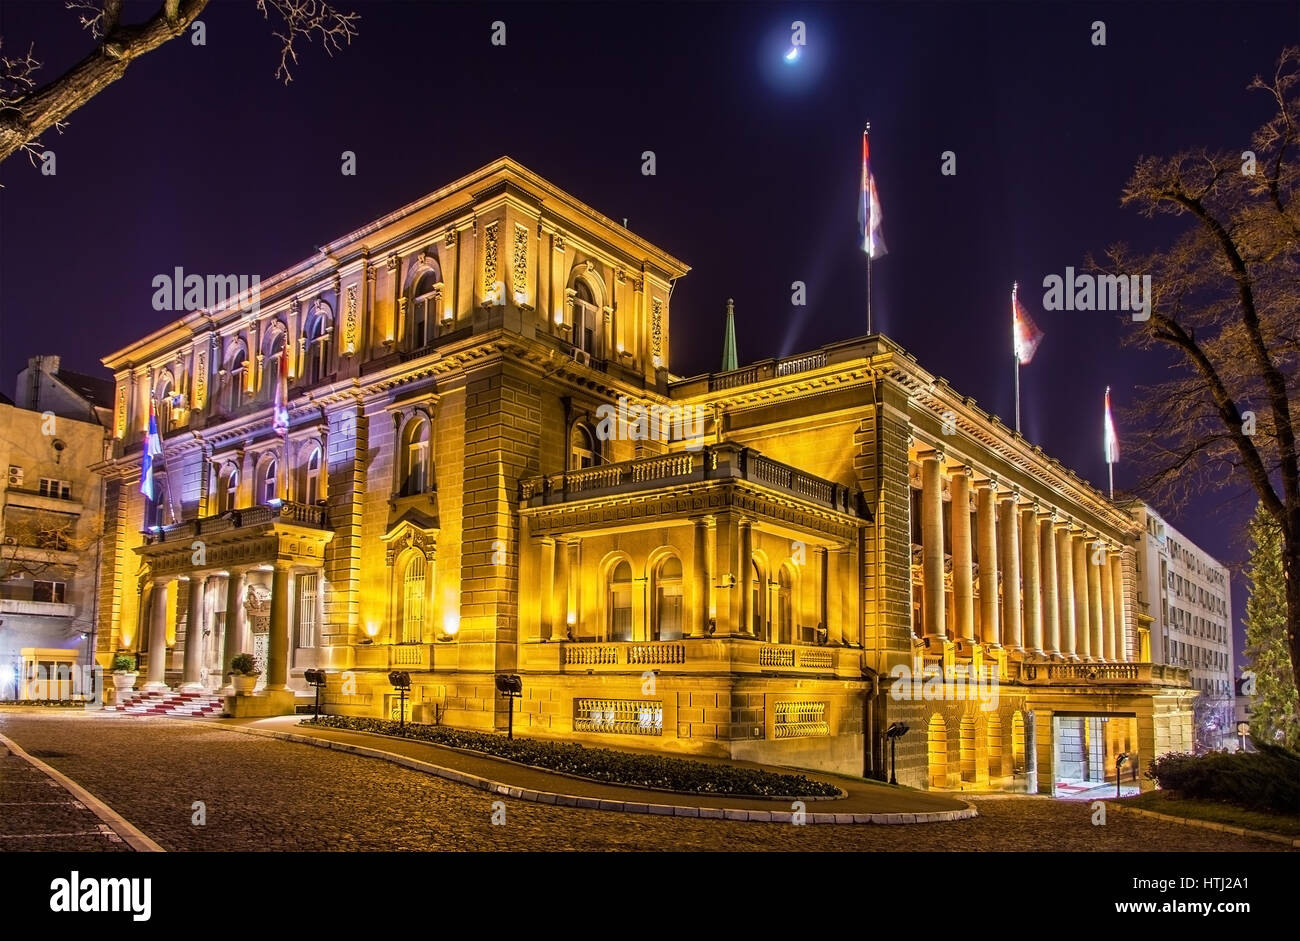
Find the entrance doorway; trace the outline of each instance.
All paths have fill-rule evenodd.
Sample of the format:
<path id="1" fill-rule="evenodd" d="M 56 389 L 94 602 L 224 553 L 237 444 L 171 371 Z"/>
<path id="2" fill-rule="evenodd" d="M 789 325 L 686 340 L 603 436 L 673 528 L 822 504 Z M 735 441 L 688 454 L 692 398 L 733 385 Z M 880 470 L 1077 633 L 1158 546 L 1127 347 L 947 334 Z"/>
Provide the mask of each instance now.
<path id="1" fill-rule="evenodd" d="M 1122 754 L 1128 756 L 1118 768 L 1122 796 L 1139 793 L 1138 778 L 1141 772 L 1142 758 L 1137 749 L 1137 721 L 1135 716 L 1066 714 L 1056 713 L 1052 719 L 1053 774 L 1052 793 L 1054 797 L 1075 800 L 1089 800 L 1116 796 L 1117 761 Z"/>

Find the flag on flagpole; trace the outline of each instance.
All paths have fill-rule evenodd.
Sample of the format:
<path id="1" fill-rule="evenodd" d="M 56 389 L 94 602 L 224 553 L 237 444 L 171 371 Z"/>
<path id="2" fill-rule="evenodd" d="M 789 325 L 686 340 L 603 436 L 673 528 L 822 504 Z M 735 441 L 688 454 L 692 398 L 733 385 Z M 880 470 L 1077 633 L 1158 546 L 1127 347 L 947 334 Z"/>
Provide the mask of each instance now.
<path id="1" fill-rule="evenodd" d="M 275 433 L 282 436 L 287 434 L 289 429 L 289 416 L 287 404 L 287 369 L 288 347 L 286 343 L 285 349 L 279 354 L 279 360 L 273 406 L 273 429 Z"/>
<path id="2" fill-rule="evenodd" d="M 151 501 L 156 500 L 153 473 L 154 459 L 163 453 L 157 422 L 153 394 L 149 396 L 150 410 L 147 430 L 144 442 L 144 450 L 139 491 Z"/>
<path id="3" fill-rule="evenodd" d="M 1019 302 L 1017 294 L 1018 284 L 1013 286 L 1012 300 L 1014 348 L 1013 352 L 1019 365 L 1029 364 L 1044 335 Z"/>
<path id="4" fill-rule="evenodd" d="M 1109 388 L 1107 386 L 1105 396 L 1104 443 L 1105 459 L 1108 464 L 1118 463 L 1119 458 L 1119 444 L 1111 412 L 1109 393 Z"/>
<path id="5" fill-rule="evenodd" d="M 861 248 L 872 260 L 887 253 L 882 232 L 882 215 L 874 178 L 870 171 L 869 162 L 868 133 L 863 131 L 863 149 L 861 187 L 859 202 L 859 221 L 861 237 Z"/>

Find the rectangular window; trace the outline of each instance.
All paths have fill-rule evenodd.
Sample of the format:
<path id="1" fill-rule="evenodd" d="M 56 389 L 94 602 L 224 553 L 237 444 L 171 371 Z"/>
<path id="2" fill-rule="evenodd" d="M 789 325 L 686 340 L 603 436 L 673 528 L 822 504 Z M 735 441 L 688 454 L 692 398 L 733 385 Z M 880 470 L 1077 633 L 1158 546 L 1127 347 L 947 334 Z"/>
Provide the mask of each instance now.
<path id="1" fill-rule="evenodd" d="M 298 610 L 298 647 L 316 647 L 316 636 L 319 582 L 319 576 L 316 572 L 298 576 L 299 599 Z"/>
<path id="2" fill-rule="evenodd" d="M 33 601 L 43 602 L 64 603 L 66 594 L 66 583 L 53 581 L 33 581 Z"/>
<path id="3" fill-rule="evenodd" d="M 70 482 L 63 480 L 48 478 L 40 478 L 38 490 L 40 495 L 61 499 L 70 499 L 71 495 Z"/>

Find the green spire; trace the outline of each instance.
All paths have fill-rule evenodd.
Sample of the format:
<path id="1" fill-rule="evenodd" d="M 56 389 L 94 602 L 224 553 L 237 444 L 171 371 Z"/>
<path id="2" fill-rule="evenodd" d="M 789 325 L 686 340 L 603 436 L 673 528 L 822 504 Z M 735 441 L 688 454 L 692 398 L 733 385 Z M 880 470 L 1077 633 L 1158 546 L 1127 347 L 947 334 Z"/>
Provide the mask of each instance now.
<path id="1" fill-rule="evenodd" d="M 722 372 L 738 369 L 738 359 L 736 345 L 734 317 L 734 300 L 729 298 L 727 302 L 727 310 L 721 369 Z"/>

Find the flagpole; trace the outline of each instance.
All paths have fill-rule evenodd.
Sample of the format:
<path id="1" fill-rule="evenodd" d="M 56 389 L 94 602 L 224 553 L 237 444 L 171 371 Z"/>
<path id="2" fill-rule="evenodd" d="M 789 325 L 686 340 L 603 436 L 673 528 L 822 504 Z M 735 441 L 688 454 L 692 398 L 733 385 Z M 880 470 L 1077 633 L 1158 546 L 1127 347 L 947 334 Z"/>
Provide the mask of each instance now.
<path id="1" fill-rule="evenodd" d="M 1015 362 L 1014 372 L 1015 380 L 1014 384 L 1015 390 L 1015 429 L 1018 435 L 1021 431 L 1020 393 L 1019 372 L 1020 362 L 1018 356 L 1013 354 L 1014 364 Z"/>
<path id="2" fill-rule="evenodd" d="M 1015 401 L 1015 429 L 1018 435 L 1021 431 L 1020 400 L 1019 368 L 1020 364 L 1019 356 L 1016 319 L 1017 315 L 1015 310 L 1017 284 L 1013 284 L 1013 314 L 1012 321 Z"/>
<path id="3" fill-rule="evenodd" d="M 872 335 L 873 329 L 872 304 L 871 269 L 872 263 L 872 252 L 868 252 L 867 273 L 867 297 L 868 335 Z M 874 219 L 870 219 L 869 214 L 866 221 L 869 239 Z M 869 139 L 870 122 L 866 122 L 864 130 L 864 136 Z"/>

